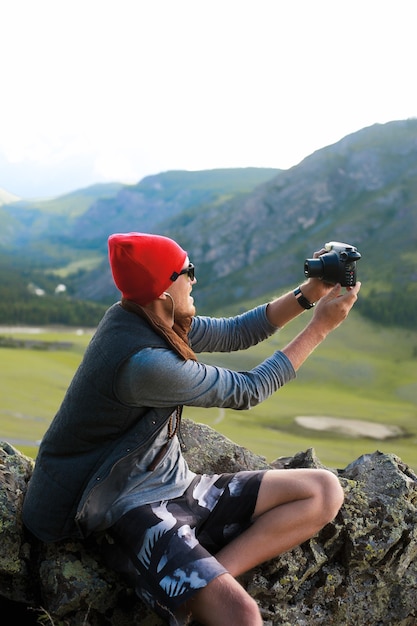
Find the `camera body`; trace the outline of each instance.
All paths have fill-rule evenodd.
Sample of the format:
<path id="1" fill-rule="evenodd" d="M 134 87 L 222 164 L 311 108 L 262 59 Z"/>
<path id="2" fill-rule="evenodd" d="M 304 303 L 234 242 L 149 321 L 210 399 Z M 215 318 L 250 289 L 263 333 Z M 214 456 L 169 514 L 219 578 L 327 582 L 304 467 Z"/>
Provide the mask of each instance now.
<path id="1" fill-rule="evenodd" d="M 356 283 L 356 263 L 361 257 L 361 255 L 354 246 L 340 242 L 332 241 L 325 244 L 326 253 L 317 258 L 310 259 L 306 259 L 304 265 L 304 276 L 309 277 L 318 278 L 329 284 L 334 284 L 339 283 L 343 286 L 354 286 Z"/>

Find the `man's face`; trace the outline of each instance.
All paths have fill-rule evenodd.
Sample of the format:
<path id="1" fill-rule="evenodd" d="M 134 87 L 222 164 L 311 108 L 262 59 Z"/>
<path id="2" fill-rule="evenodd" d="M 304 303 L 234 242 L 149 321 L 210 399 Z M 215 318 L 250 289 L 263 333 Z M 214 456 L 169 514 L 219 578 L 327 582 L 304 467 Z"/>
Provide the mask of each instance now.
<path id="1" fill-rule="evenodd" d="M 171 295 L 175 303 L 175 316 L 193 316 L 196 311 L 194 304 L 194 300 L 191 294 L 192 288 L 197 281 L 196 278 L 191 279 L 187 272 L 179 275 L 178 277 L 167 290 Z M 187 255 L 182 270 L 188 270 L 190 263 L 188 256 Z"/>

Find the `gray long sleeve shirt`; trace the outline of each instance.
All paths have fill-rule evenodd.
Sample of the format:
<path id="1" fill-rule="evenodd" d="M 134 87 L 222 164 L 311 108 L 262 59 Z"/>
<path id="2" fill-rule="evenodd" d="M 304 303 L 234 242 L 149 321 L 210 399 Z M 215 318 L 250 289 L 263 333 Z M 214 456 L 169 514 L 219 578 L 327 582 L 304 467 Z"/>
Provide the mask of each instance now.
<path id="1" fill-rule="evenodd" d="M 193 360 L 183 360 L 170 349 L 158 348 L 144 348 L 134 355 L 121 367 L 116 384 L 116 392 L 121 402 L 128 405 L 137 406 L 169 407 L 175 405 L 230 408 L 239 410 L 248 409 L 258 404 L 295 377 L 295 372 L 288 358 L 278 350 L 257 366 L 248 371 L 234 371 L 226 368 L 209 365 Z M 104 526 L 109 526 L 132 507 L 152 502 L 173 498 L 182 494 L 194 477 L 181 453 L 179 442 L 176 436 L 169 442 L 166 453 L 161 461 L 153 471 L 147 470 L 157 451 L 167 442 L 167 433 L 165 428 L 156 437 L 148 451 L 142 458 L 135 474 L 130 477 L 123 492 L 105 516 Z M 271 336 L 278 329 L 268 322 L 265 304 L 238 316 L 229 318 L 194 317 L 189 335 L 190 345 L 196 353 L 207 352 L 229 352 L 248 348 Z"/>
<path id="2" fill-rule="evenodd" d="M 249 371 L 239 372 L 190 360 L 184 361 L 171 350 L 147 348 L 132 356 L 120 371 L 117 387 L 120 399 L 127 404 L 160 407 L 176 405 L 241 409 L 248 409 L 262 402 L 287 382 L 296 376 L 290 362 L 282 352 L 278 351 L 256 367 Z M 246 349 L 264 340 L 276 332 L 277 328 L 270 324 L 266 316 L 266 306 L 262 305 L 242 315 L 230 318 L 194 317 L 189 335 L 190 345 L 196 353 L 207 352 L 229 352 Z"/>

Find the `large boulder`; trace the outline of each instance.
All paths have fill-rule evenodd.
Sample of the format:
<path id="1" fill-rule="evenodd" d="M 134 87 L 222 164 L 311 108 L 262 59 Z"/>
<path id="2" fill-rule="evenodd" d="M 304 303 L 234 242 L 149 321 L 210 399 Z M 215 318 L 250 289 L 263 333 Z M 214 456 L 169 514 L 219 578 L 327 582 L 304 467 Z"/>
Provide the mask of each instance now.
<path id="1" fill-rule="evenodd" d="M 345 502 L 336 519 L 312 539 L 283 555 L 250 571 L 239 580 L 259 604 L 266 626 L 417 626 L 417 476 L 397 456 L 376 452 L 360 457 L 343 470 L 335 470 L 345 490 Z M 20 517 L 27 483 L 33 469 L 33 462 L 4 441 L 0 445 L 0 606 L 3 614 L 7 607 L 21 624 L 53 624 L 57 626 L 162 626 L 163 622 L 142 604 L 118 576 L 101 565 L 95 546 L 71 541 L 47 545 L 37 541 L 25 531 Z M 207 426 L 184 420 L 182 430 L 186 458 L 194 471 L 233 472 L 246 469 L 304 467 L 323 467 L 311 448 L 290 458 L 280 459 L 270 465 L 264 459 L 235 444 Z"/>

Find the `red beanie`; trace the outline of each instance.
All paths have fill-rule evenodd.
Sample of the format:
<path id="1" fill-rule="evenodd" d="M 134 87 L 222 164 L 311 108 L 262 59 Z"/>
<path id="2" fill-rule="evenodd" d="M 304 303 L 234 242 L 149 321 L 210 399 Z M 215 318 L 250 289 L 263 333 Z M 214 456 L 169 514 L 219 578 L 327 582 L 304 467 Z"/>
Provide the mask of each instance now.
<path id="1" fill-rule="evenodd" d="M 172 283 L 171 277 L 174 272 L 178 273 L 182 270 L 187 254 L 175 241 L 163 236 L 133 232 L 122 234 L 113 234 L 108 239 L 109 259 L 113 277 L 115 284 L 125 298 L 133 301 L 140 305 L 146 305 L 161 295 Z"/>

